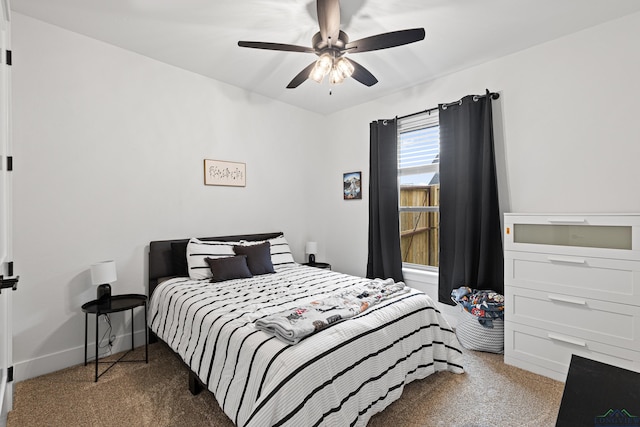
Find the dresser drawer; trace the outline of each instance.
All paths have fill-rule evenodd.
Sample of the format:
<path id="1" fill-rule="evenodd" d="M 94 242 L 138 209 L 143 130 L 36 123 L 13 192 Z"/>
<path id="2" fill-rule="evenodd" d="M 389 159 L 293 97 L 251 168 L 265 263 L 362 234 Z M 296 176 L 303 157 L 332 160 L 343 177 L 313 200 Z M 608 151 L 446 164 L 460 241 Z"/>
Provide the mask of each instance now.
<path id="1" fill-rule="evenodd" d="M 634 260 L 640 260 L 640 214 L 618 215 L 590 214 L 504 214 L 504 244 L 505 250 L 559 254 L 579 256 Z"/>
<path id="2" fill-rule="evenodd" d="M 572 354 L 640 372 L 640 352 L 635 351 L 588 340 L 579 339 L 570 336 L 552 332 L 529 326 L 505 322 L 505 362 L 522 368 L 563 381 L 566 376 Z"/>
<path id="3" fill-rule="evenodd" d="M 640 351 L 640 307 L 603 301 L 557 293 L 538 291 L 523 288 L 511 287 L 505 287 L 505 321 L 524 324 L 585 340 L 589 340 L 637 351 Z"/>
<path id="4" fill-rule="evenodd" d="M 583 296 L 589 298 L 629 304 L 640 304 L 640 262 L 626 260 L 585 257 L 527 252 L 505 251 L 505 283 L 514 286 L 544 291 Z"/>

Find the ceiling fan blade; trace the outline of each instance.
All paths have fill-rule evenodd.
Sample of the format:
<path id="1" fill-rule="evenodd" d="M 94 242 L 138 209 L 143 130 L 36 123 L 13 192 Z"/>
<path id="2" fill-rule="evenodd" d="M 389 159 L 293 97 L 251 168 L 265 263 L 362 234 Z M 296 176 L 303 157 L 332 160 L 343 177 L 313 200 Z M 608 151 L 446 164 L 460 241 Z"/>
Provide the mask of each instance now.
<path id="1" fill-rule="evenodd" d="M 313 69 L 316 63 L 315 61 L 302 70 L 299 74 L 295 76 L 289 84 L 288 83 L 287 89 L 291 89 L 296 88 L 301 84 L 308 79 L 312 69 Z"/>
<path id="2" fill-rule="evenodd" d="M 415 29 L 409 29 L 380 34 L 347 43 L 344 50 L 350 53 L 357 53 L 384 49 L 409 44 L 425 39 L 425 30 L 422 28 L 417 28 Z"/>
<path id="3" fill-rule="evenodd" d="M 275 43 L 261 42 L 247 41 L 239 41 L 237 46 L 243 47 L 259 49 L 271 50 L 282 51 L 294 52 L 315 53 L 315 51 L 313 48 L 301 46 L 287 44 Z"/>
<path id="4" fill-rule="evenodd" d="M 339 40 L 340 24 L 340 9 L 339 0 L 317 0 L 317 12 L 321 36 L 323 41 L 327 44 L 330 37 L 333 42 Z"/>
<path id="5" fill-rule="evenodd" d="M 349 61 L 353 64 L 354 68 L 354 72 L 352 73 L 351 77 L 363 84 L 369 87 L 375 85 L 378 81 L 375 76 L 369 72 L 366 68 L 349 58 Z"/>

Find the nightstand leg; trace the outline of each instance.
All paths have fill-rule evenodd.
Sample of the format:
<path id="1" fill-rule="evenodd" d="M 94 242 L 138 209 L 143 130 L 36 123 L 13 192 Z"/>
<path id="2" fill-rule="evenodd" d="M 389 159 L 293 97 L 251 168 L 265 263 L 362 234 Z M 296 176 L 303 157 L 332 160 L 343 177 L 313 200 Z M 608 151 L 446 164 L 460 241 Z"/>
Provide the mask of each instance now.
<path id="1" fill-rule="evenodd" d="M 134 311 L 132 307 L 131 310 L 131 328 L 132 332 L 131 337 L 132 346 L 132 350 L 134 350 Z"/>
<path id="2" fill-rule="evenodd" d="M 87 323 L 88 321 L 88 314 L 89 313 L 85 312 L 85 334 L 84 339 L 85 337 L 84 344 L 84 366 L 88 365 L 87 364 L 87 349 L 88 341 L 87 343 L 88 327 Z"/>
<path id="3" fill-rule="evenodd" d="M 98 330 L 99 318 L 99 314 L 96 314 L 95 317 L 96 321 L 95 322 L 95 371 L 95 378 L 94 382 L 98 382 L 98 351 L 99 345 Z"/>

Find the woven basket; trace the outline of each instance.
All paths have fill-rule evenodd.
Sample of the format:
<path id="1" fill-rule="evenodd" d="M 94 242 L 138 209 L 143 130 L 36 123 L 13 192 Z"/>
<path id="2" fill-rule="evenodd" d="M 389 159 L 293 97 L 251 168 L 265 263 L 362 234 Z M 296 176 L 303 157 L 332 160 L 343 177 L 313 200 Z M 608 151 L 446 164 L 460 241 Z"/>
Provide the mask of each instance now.
<path id="1" fill-rule="evenodd" d="M 504 319 L 492 319 L 493 327 L 491 328 L 480 324 L 477 317 L 460 307 L 460 313 L 458 323 L 456 329 L 456 334 L 461 345 L 467 349 L 495 353 L 504 353 Z"/>

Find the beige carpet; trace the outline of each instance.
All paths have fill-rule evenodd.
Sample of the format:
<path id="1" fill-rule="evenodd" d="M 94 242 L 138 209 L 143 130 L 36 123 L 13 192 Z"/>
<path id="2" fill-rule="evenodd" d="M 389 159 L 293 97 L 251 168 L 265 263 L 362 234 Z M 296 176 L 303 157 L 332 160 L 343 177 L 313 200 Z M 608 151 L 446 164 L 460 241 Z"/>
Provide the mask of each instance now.
<path id="1" fill-rule="evenodd" d="M 139 363 L 118 364 L 94 383 L 94 365 L 73 367 L 54 373 L 18 383 L 15 388 L 14 409 L 8 416 L 8 427 L 41 426 L 227 426 L 233 425 L 219 408 L 212 394 L 206 391 L 194 397 L 187 389 L 187 370 L 164 344 L 151 344 L 149 348 L 149 364 Z M 502 356 L 465 350 L 465 374 L 439 373 L 408 385 L 400 399 L 372 418 L 368 426 L 425 426 L 494 427 L 528 426 L 535 427 L 554 426 L 563 390 L 563 384 L 504 364 Z M 127 358 L 143 358 L 143 348 L 139 348 Z"/>

